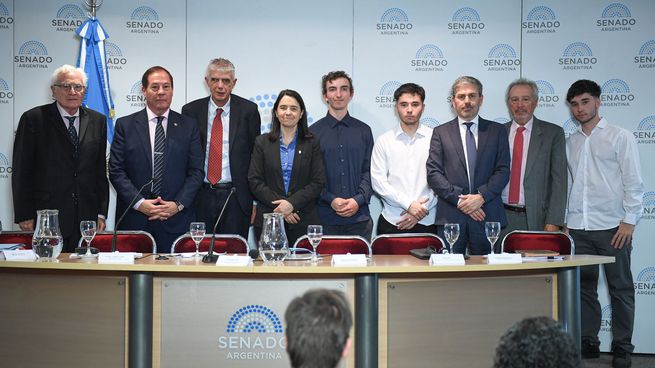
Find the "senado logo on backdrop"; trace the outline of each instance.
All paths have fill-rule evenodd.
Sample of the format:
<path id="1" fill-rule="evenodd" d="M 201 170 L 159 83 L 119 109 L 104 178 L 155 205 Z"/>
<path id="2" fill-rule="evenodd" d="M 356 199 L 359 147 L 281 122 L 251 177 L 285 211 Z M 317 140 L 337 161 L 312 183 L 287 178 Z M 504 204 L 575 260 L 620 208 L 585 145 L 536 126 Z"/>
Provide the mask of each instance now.
<path id="1" fill-rule="evenodd" d="M 624 31 L 631 31 L 631 27 L 636 25 L 636 19 L 633 18 L 629 9 L 626 5 L 619 3 L 614 3 L 605 7 L 602 12 L 600 19 L 597 19 L 596 24 L 597 28 L 601 31 L 607 32 Z"/>
<path id="2" fill-rule="evenodd" d="M 547 107 L 550 108 L 555 107 L 555 104 L 559 102 L 559 96 L 557 95 L 553 86 L 551 83 L 545 80 L 537 80 L 535 82 L 538 88 L 539 95 L 538 102 L 538 107 L 543 108 Z"/>
<path id="3" fill-rule="evenodd" d="M 642 202 L 643 210 L 642 219 L 651 220 L 655 219 L 655 191 L 649 191 L 644 193 Z M 655 281 L 652 278 L 651 281 Z"/>
<path id="4" fill-rule="evenodd" d="M 139 80 L 133 84 L 129 92 L 126 96 L 126 102 L 128 102 L 130 107 L 136 108 L 140 109 L 145 107 L 146 103 L 144 102 L 146 101 L 142 91 L 142 84 L 140 80 Z"/>
<path id="5" fill-rule="evenodd" d="M 420 119 L 420 123 L 431 129 L 441 125 L 441 123 L 436 118 L 428 117 L 423 117 Z"/>
<path id="6" fill-rule="evenodd" d="M 655 68 L 655 40 L 649 40 L 642 45 L 639 50 L 638 55 L 634 57 L 634 62 L 637 66 L 637 67 L 641 69 L 646 68 L 646 69 L 651 68 Z"/>
<path id="7" fill-rule="evenodd" d="M 600 98 L 604 107 L 629 107 L 636 97 L 630 91 L 630 87 L 624 80 L 618 79 L 611 79 L 603 83 L 601 88 L 602 92 Z"/>
<path id="8" fill-rule="evenodd" d="M 415 71 L 422 72 L 427 72 L 444 71 L 444 67 L 448 64 L 441 49 L 437 45 L 431 44 L 427 44 L 420 47 L 415 54 L 415 58 L 410 61 L 410 65 Z"/>
<path id="9" fill-rule="evenodd" d="M 123 55 L 122 51 L 119 46 L 114 43 L 105 40 L 105 44 L 107 67 L 110 70 L 122 70 L 123 66 L 127 64 L 127 59 Z"/>
<path id="10" fill-rule="evenodd" d="M 10 29 L 9 25 L 13 24 L 13 19 L 14 18 L 10 17 L 10 13 L 6 5 L 2 2 L 0 2 L 0 29 Z"/>
<path id="11" fill-rule="evenodd" d="M 4 79 L 0 78 L 0 104 L 9 104 L 10 100 L 13 99 L 13 92 L 10 87 L 9 85 Z"/>
<path id="12" fill-rule="evenodd" d="M 555 12 L 550 8 L 546 6 L 537 6 L 529 11 L 524 22 L 522 22 L 522 27 L 527 35 L 528 34 L 555 33 L 560 26 L 560 22 L 557 18 Z"/>
<path id="13" fill-rule="evenodd" d="M 559 64 L 562 65 L 562 70 L 591 70 L 597 62 L 597 58 L 593 56 L 591 48 L 585 42 L 573 42 L 567 46 L 563 52 L 563 57 L 559 59 Z"/>
<path id="14" fill-rule="evenodd" d="M 19 47 L 18 54 L 14 56 L 14 61 L 17 65 L 17 67 L 29 69 L 34 68 L 43 68 L 47 69 L 53 60 L 52 57 L 48 56 L 48 52 L 46 46 L 39 41 L 31 40 L 24 43 Z"/>
<path id="15" fill-rule="evenodd" d="M 247 305 L 236 311 L 229 319 L 226 330 L 226 334 L 218 337 L 218 349 L 226 352 L 225 359 L 230 360 L 281 360 L 285 351 L 285 343 L 284 330 L 281 321 L 275 312 L 269 308 L 262 305 Z"/>
<path id="16" fill-rule="evenodd" d="M 57 12 L 55 18 L 51 20 L 51 25 L 56 31 L 61 32 L 73 32 L 83 23 L 86 18 L 86 15 L 82 8 L 77 5 L 71 4 L 64 4 Z"/>
<path id="17" fill-rule="evenodd" d="M 655 116 L 651 115 L 644 118 L 640 121 L 637 127 L 637 130 L 633 132 L 638 144 L 655 144 Z"/>
<path id="18" fill-rule="evenodd" d="M 254 97 L 250 97 L 249 100 L 257 104 L 259 112 L 261 119 L 261 133 L 263 134 L 269 132 L 271 129 L 272 115 L 272 111 L 274 103 L 277 98 L 277 94 L 261 94 Z"/>
<path id="19" fill-rule="evenodd" d="M 485 23 L 481 21 L 481 19 L 477 11 L 470 7 L 464 7 L 456 10 L 452 17 L 452 21 L 447 24 L 447 28 L 452 31 L 452 34 L 459 35 L 479 35 L 485 27 Z"/>
<path id="20" fill-rule="evenodd" d="M 375 103 L 381 108 L 393 108 L 394 106 L 393 95 L 396 89 L 400 87 L 401 83 L 397 81 L 389 81 L 384 83 L 380 89 L 379 95 L 375 97 Z"/>
<path id="21" fill-rule="evenodd" d="M 7 157 L 2 153 L 0 151 L 0 178 L 4 179 L 8 179 L 12 171 L 12 167 L 10 166 L 10 162 Z"/>
<path id="22" fill-rule="evenodd" d="M 164 23 L 160 21 L 158 13 L 153 8 L 146 6 L 141 6 L 131 11 L 130 20 L 126 22 L 126 26 L 130 31 L 131 33 L 154 34 L 158 34 L 164 27 Z"/>
<path id="23" fill-rule="evenodd" d="M 497 44 L 491 48 L 486 59 L 483 60 L 483 65 L 489 71 L 499 72 L 500 71 L 516 71 L 518 66 L 520 66 L 520 61 L 514 48 L 507 44 Z"/>
<path id="24" fill-rule="evenodd" d="M 502 124 L 503 124 L 507 123 L 511 121 L 511 119 L 507 117 L 497 117 L 491 120 L 495 122 L 497 123 Z"/>
<path id="25" fill-rule="evenodd" d="M 610 306 L 609 304 L 604 306 L 601 310 L 601 319 L 600 332 L 608 333 L 611 332 L 612 323 L 611 304 Z"/>
<path id="26" fill-rule="evenodd" d="M 634 283 L 635 293 L 637 295 L 655 295 L 655 267 L 647 267 L 640 271 Z"/>
<path id="27" fill-rule="evenodd" d="M 408 35 L 410 30 L 413 28 L 413 24 L 409 20 L 407 13 L 403 10 L 399 8 L 390 8 L 385 10 L 380 19 L 380 22 L 376 24 L 376 28 L 380 33 L 382 35 Z"/>
<path id="28" fill-rule="evenodd" d="M 577 130 L 578 130 L 578 126 L 576 122 L 571 118 L 568 118 L 562 125 L 563 131 L 564 129 L 565 137 L 567 138 Z"/>

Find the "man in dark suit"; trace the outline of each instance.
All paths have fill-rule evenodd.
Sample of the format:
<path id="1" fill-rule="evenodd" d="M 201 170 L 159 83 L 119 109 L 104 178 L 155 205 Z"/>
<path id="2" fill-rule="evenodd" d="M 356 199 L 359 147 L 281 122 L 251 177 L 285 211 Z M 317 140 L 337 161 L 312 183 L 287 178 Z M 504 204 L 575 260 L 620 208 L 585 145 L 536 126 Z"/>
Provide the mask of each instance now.
<path id="1" fill-rule="evenodd" d="M 59 221 L 64 243 L 63 252 L 72 252 L 80 239 L 79 223 L 83 220 L 98 220 L 98 230 L 104 230 L 109 200 L 109 186 L 106 175 L 106 116 L 81 106 L 85 91 L 87 78 L 83 70 L 65 64 L 53 73 L 51 89 L 55 102 L 28 110 L 21 116 L 14 140 L 12 186 L 15 220 L 23 231 L 34 231 L 36 211 L 43 209 L 59 209 Z"/>
<path id="2" fill-rule="evenodd" d="M 237 81 L 234 66 L 229 60 L 220 58 L 211 60 L 206 71 L 205 81 L 210 91 L 211 96 L 193 101 L 182 107 L 182 114 L 193 117 L 197 122 L 200 133 L 200 143 L 204 160 L 204 180 L 193 204 L 198 221 L 205 222 L 208 233 L 212 229 L 231 189 L 236 188 L 235 198 L 230 199 L 216 233 L 229 234 L 238 234 L 247 239 L 250 224 L 254 218 L 253 197 L 249 188 L 247 176 L 254 143 L 261 130 L 261 120 L 256 104 L 231 93 Z"/>
<path id="3" fill-rule="evenodd" d="M 509 179 L 509 165 L 510 159 L 507 133 L 503 125 L 479 117 L 478 112 L 483 101 L 482 84 L 474 77 L 464 76 L 456 79 L 452 87 L 452 106 L 458 116 L 453 120 L 435 128 L 432 136 L 429 155 L 426 166 L 428 183 L 438 197 L 438 206 L 436 222 L 438 234 L 443 237 L 444 223 L 459 223 L 460 233 L 454 248 L 457 253 L 463 253 L 467 246 L 472 254 L 489 254 L 490 246 L 486 238 L 484 225 L 485 221 L 500 222 L 502 227 L 507 223 L 500 195 Z"/>
<path id="4" fill-rule="evenodd" d="M 538 103 L 538 88 L 535 82 L 525 79 L 519 79 L 509 84 L 506 95 L 506 101 L 513 120 L 505 124 L 508 133 L 511 150 L 511 158 L 510 181 L 503 191 L 502 197 L 508 222 L 507 226 L 503 231 L 503 235 L 515 230 L 558 231 L 563 226 L 567 197 L 567 175 L 565 138 L 563 130 L 560 126 L 534 118 L 534 111 Z"/>
<path id="5" fill-rule="evenodd" d="M 145 109 L 117 120 L 109 164 L 110 179 L 117 192 L 116 217 L 120 217 L 135 196 L 139 198 L 126 215 L 121 224 L 117 224 L 119 229 L 132 230 L 146 230 L 154 236 L 158 252 L 169 252 L 173 241 L 188 230 L 194 216 L 190 207 L 202 180 L 202 159 L 199 134 L 195 120 L 170 110 L 173 93 L 173 78 L 167 70 L 159 66 L 153 66 L 145 72 L 142 79 L 142 90 L 147 100 Z M 145 185 L 143 195 L 137 192 Z"/>

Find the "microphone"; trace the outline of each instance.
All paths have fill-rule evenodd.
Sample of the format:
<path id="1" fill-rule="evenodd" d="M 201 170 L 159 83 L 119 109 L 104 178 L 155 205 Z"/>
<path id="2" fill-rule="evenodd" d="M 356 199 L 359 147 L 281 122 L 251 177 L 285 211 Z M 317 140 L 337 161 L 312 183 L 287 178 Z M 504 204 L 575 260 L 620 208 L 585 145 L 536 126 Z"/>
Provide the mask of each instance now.
<path id="1" fill-rule="evenodd" d="M 255 248 L 256 249 L 250 249 L 248 253 L 250 257 L 254 260 L 257 260 L 259 256 L 259 250 Z"/>
<path id="2" fill-rule="evenodd" d="M 236 192 L 236 188 L 232 187 L 217 219 L 213 228 L 210 246 L 207 254 L 202 259 L 202 263 L 213 263 L 217 262 L 218 255 L 213 254 L 215 243 L 215 236 L 217 227 L 219 223 L 228 204 L 230 199 L 234 192 Z"/>
<path id="3" fill-rule="evenodd" d="M 111 252 L 115 252 L 116 248 L 117 236 L 118 226 L 129 211 L 133 206 L 137 199 L 141 194 L 145 188 L 153 183 L 157 179 L 153 177 L 149 181 L 144 184 L 133 198 L 114 226 L 114 230 L 112 238 Z"/>

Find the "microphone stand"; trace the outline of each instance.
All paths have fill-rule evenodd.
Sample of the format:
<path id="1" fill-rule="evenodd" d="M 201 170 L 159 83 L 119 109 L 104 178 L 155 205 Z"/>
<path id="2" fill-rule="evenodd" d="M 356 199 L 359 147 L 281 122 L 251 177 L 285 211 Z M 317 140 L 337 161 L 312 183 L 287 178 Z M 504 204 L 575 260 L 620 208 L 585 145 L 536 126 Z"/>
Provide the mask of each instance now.
<path id="1" fill-rule="evenodd" d="M 155 178 L 152 178 L 142 186 L 137 193 L 132 199 L 131 201 L 114 226 L 114 230 L 112 238 L 111 252 L 115 252 L 116 248 L 117 236 L 118 226 L 129 211 L 133 206 L 137 199 L 141 194 L 146 187 L 150 185 L 154 182 Z"/>
<path id="2" fill-rule="evenodd" d="M 215 223 L 213 229 L 211 240 L 210 247 L 207 254 L 202 259 L 202 263 L 216 263 L 218 259 L 218 255 L 214 255 L 215 238 L 217 227 L 222 217 L 231 197 L 236 190 L 236 188 L 232 187 L 229 194 Z"/>

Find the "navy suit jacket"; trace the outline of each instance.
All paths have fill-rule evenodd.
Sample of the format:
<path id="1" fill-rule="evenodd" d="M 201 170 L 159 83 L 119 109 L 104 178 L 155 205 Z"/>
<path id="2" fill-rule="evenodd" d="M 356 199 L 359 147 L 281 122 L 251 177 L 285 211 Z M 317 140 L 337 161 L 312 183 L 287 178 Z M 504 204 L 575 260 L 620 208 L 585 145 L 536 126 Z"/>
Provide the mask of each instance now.
<path id="1" fill-rule="evenodd" d="M 168 233 L 182 233 L 187 231 L 189 224 L 193 219 L 191 207 L 195 195 L 201 184 L 203 175 L 203 166 L 197 126 L 194 119 L 184 116 L 171 110 L 169 113 L 166 134 L 166 150 L 164 171 L 162 181 L 162 199 L 169 201 L 177 201 L 186 206 L 184 210 L 162 223 Z M 146 109 L 143 110 L 117 120 L 110 154 L 109 169 L 110 180 L 117 192 L 116 218 L 121 215 L 142 186 L 152 179 L 152 153 Z M 148 221 L 147 216 L 131 208 L 118 229 L 138 230 L 145 229 Z M 147 186 L 140 198 L 149 197 L 151 188 Z"/>
<path id="2" fill-rule="evenodd" d="M 485 201 L 482 208 L 486 215 L 485 221 L 500 221 L 502 226 L 507 225 L 501 195 L 503 189 L 509 181 L 510 163 L 510 157 L 507 132 L 503 125 L 487 120 L 479 118 L 477 159 L 474 177 L 475 181 L 474 188 L 470 190 L 465 156 L 460 134 L 457 117 L 451 121 L 434 128 L 431 140 L 430 151 L 426 165 L 428 183 L 438 197 L 436 224 L 441 225 L 451 222 L 462 223 L 471 218 L 456 208 L 460 194 L 478 193 L 482 195 Z"/>

